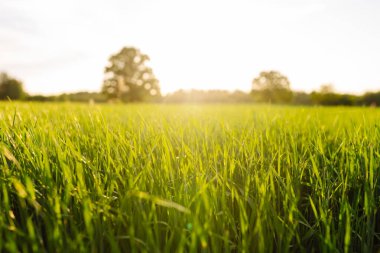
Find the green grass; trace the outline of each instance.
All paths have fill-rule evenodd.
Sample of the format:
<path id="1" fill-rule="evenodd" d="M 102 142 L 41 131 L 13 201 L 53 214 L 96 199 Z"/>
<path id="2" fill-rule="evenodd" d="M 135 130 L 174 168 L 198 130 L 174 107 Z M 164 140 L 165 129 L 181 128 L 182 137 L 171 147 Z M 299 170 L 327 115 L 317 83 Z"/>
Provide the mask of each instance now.
<path id="1" fill-rule="evenodd" d="M 15 252 L 275 252 L 373 252 L 380 245 L 380 110 L 371 108 L 314 108 L 238 105 L 100 105 L 0 103 L 0 251 Z"/>

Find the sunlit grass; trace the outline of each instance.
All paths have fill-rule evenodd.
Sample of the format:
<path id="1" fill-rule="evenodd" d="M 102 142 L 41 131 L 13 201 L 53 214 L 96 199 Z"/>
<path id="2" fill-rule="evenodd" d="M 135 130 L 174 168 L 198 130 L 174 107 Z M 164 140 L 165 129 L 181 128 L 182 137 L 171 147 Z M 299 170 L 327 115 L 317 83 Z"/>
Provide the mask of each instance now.
<path id="1" fill-rule="evenodd" d="M 104 105 L 94 106 L 70 104 L 28 104 L 2 103 L 0 109 L 0 249 L 10 252 L 28 251 L 43 252 L 195 252 L 203 251 L 222 252 L 236 251 L 245 252 L 372 252 L 379 243 L 380 219 L 378 211 L 380 204 L 380 111 L 372 108 L 309 108 L 238 105 L 169 106 L 165 105 Z"/>

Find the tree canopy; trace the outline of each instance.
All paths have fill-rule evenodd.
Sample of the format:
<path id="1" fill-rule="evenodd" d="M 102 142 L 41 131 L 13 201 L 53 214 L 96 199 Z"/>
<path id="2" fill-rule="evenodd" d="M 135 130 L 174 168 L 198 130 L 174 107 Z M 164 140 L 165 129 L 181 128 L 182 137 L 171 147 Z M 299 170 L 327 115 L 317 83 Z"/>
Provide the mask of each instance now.
<path id="1" fill-rule="evenodd" d="M 259 102 L 280 103 L 289 103 L 292 99 L 292 92 L 290 88 L 290 83 L 287 77 L 276 71 L 262 71 L 259 76 L 255 78 L 252 82 L 252 94 L 254 97 L 255 101 Z"/>
<path id="2" fill-rule="evenodd" d="M 22 82 L 12 77 L 5 73 L 0 73 L 0 99 L 3 100 L 7 99 L 16 100 L 21 99 L 24 97 L 25 93 L 23 87 Z"/>
<path id="3" fill-rule="evenodd" d="M 150 60 L 148 55 L 144 54 L 138 49 L 131 47 L 123 47 L 118 53 L 111 56 L 105 70 L 105 77 L 102 90 L 108 97 L 110 99 L 117 99 L 126 102 L 135 102 L 151 100 L 160 96 L 159 82 L 153 73 L 152 69 L 145 64 Z"/>

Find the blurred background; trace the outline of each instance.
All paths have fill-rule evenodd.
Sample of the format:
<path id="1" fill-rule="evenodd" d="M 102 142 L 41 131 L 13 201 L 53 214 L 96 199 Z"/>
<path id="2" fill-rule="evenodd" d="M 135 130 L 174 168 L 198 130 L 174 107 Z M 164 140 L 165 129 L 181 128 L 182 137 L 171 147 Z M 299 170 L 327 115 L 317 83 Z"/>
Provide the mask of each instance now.
<path id="1" fill-rule="evenodd" d="M 258 102 L 308 104 L 338 104 L 351 105 L 374 104 L 379 102 L 374 98 L 380 88 L 380 76 L 376 68 L 380 65 L 380 31 L 378 27 L 379 22 L 380 2 L 372 0 L 313 0 L 307 1 L 295 0 L 215 1 L 134 0 L 124 1 L 113 0 L 99 1 L 2 0 L 0 4 L 0 69 L 3 73 L 0 97 L 14 99 L 62 101 L 86 101 L 93 100 L 97 102 L 115 101 L 134 102 L 148 101 L 161 102 Z M 9 84 L 8 80 L 18 81 L 22 87 Z"/>

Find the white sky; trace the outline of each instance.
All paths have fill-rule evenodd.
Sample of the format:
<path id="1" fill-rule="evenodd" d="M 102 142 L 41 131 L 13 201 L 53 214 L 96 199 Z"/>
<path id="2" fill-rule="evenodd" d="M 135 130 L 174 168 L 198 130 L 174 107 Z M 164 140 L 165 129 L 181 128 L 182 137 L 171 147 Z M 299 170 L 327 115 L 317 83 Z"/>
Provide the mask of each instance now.
<path id="1" fill-rule="evenodd" d="M 85 90 L 99 91 L 102 83 L 103 70 L 109 56 L 117 52 L 124 46 L 136 46 L 151 57 L 151 64 L 164 93 L 182 88 L 243 90 L 248 91 L 251 87 L 251 80 L 264 70 L 277 70 L 289 77 L 293 89 L 310 91 L 325 83 L 333 83 L 337 91 L 359 93 L 369 90 L 380 90 L 380 1 L 372 0 L 158 0 L 0 0 L 0 71 L 6 71 L 24 82 L 26 90 L 33 94 L 40 93 L 47 94 Z"/>

